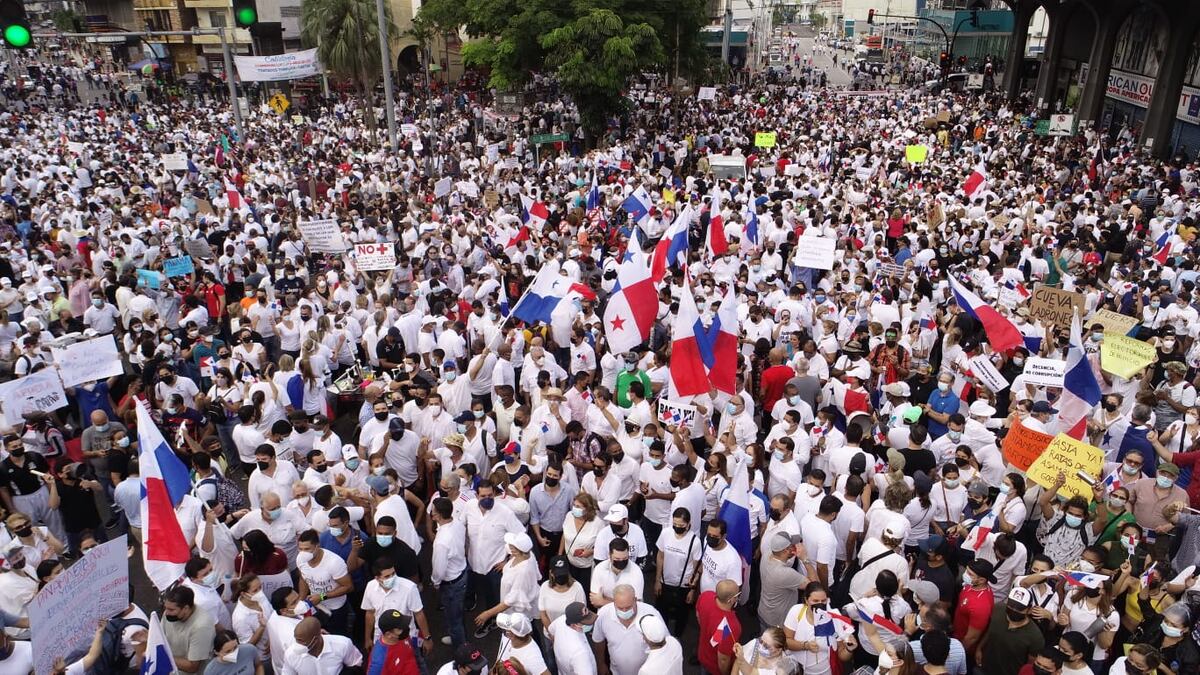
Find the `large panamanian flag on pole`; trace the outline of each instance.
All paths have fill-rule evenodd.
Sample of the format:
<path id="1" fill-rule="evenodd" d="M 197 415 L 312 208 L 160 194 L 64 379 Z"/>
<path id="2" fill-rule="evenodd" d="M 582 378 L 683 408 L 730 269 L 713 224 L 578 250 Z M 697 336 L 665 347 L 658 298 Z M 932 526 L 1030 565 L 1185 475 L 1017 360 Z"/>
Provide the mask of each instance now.
<path id="1" fill-rule="evenodd" d="M 980 161 L 965 181 L 963 185 L 963 190 L 968 199 L 981 187 L 988 182 L 988 175 L 984 162 Z"/>
<path id="2" fill-rule="evenodd" d="M 710 388 L 706 365 L 701 352 L 700 339 L 703 329 L 689 281 L 685 279 L 681 293 L 678 312 L 674 321 L 672 333 L 673 337 L 669 370 L 674 396 L 689 396 L 707 393 Z"/>
<path id="3" fill-rule="evenodd" d="M 141 486 L 142 549 L 146 574 L 160 591 L 164 591 L 180 578 L 191 555 L 190 547 L 173 510 L 192 489 L 188 470 L 168 445 L 143 403 L 136 406 L 139 446 L 139 462 Z"/>
<path id="4" fill-rule="evenodd" d="M 667 269 L 681 267 L 686 262 L 689 245 L 688 231 L 695 212 L 690 204 L 684 207 L 668 228 L 654 249 L 651 268 L 653 282 L 658 283 L 665 277 Z"/>
<path id="5" fill-rule="evenodd" d="M 631 235 L 624 257 L 617 270 L 617 281 L 604 313 L 605 333 L 612 353 L 617 354 L 628 351 L 645 341 L 649 336 L 655 320 L 659 304 L 655 285 L 651 277 L 649 262 L 639 246 L 635 235 Z"/>
<path id="6" fill-rule="evenodd" d="M 1101 391 L 1093 370 L 1084 352 L 1082 344 L 1080 319 L 1077 313 L 1072 319 L 1069 348 L 1067 352 L 1063 387 L 1061 396 L 1057 403 L 1059 409 L 1058 422 L 1059 430 L 1077 440 L 1082 440 L 1086 431 L 1087 422 L 1101 399 Z"/>
<path id="7" fill-rule="evenodd" d="M 560 264 L 556 261 L 548 261 L 537 273 L 532 283 L 512 309 L 511 315 L 530 324 L 538 322 L 551 324 L 554 311 L 573 291 L 583 297 L 592 300 L 596 299 L 595 293 L 585 285 L 573 282 L 560 274 Z"/>
<path id="8" fill-rule="evenodd" d="M 724 231 L 720 188 L 714 185 L 711 195 L 709 210 L 709 220 L 706 244 L 709 252 L 714 257 L 728 252 L 729 244 Z"/>
<path id="9" fill-rule="evenodd" d="M 993 351 L 1004 352 L 1024 344 L 1023 336 L 1013 323 L 994 308 L 969 290 L 952 276 L 949 276 L 949 283 L 956 302 L 963 311 L 980 322 L 983 326 Z"/>
<path id="10" fill-rule="evenodd" d="M 141 675 L 172 675 L 177 672 L 173 656 L 166 641 L 157 612 L 152 612 L 148 622 L 148 627 L 144 659 L 141 669 Z"/>
<path id="11" fill-rule="evenodd" d="M 750 497 L 749 481 L 745 462 L 739 462 L 736 467 L 730 483 L 724 494 L 724 500 L 717 515 L 727 524 L 726 540 L 742 558 L 743 578 L 739 582 L 744 589 L 748 577 L 753 551 L 751 532 Z"/>

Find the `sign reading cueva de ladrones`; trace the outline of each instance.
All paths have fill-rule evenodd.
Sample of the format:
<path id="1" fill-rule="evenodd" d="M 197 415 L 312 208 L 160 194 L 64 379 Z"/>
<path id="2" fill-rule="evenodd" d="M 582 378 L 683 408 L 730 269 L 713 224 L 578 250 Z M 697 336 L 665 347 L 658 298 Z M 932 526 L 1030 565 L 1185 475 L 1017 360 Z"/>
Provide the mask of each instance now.
<path id="1" fill-rule="evenodd" d="M 319 62 L 316 49 L 266 56 L 234 56 L 238 77 L 243 81 L 278 81 L 296 79 L 320 75 L 323 70 Z"/>
<path id="2" fill-rule="evenodd" d="M 1035 288 L 1030 307 L 1030 319 L 1040 320 L 1043 324 L 1052 325 L 1064 328 L 1069 328 L 1076 309 L 1082 310 L 1084 306 L 1084 296 L 1080 293 L 1063 290 L 1044 285 Z"/>
<path id="3" fill-rule="evenodd" d="M 391 270 L 396 266 L 397 262 L 393 243 L 368 243 L 355 245 L 355 264 L 359 271 L 370 271 Z"/>
<path id="4" fill-rule="evenodd" d="M 335 219 L 321 219 L 317 220 L 302 221 L 297 224 L 302 236 L 312 251 L 322 253 L 344 253 L 347 248 Z"/>

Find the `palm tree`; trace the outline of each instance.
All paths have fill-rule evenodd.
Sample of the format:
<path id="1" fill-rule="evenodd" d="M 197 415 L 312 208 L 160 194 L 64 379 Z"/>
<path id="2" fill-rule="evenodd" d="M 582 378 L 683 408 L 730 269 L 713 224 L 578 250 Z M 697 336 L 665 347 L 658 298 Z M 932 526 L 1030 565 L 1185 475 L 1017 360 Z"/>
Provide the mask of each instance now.
<path id="1" fill-rule="evenodd" d="M 368 127 L 373 132 L 376 124 L 372 99 L 372 91 L 382 72 L 380 64 L 376 7 L 374 0 L 302 0 L 301 31 L 303 44 L 317 48 L 321 63 L 336 76 L 353 80 L 361 97 Z M 390 13 L 390 2 L 384 2 L 384 8 L 389 37 L 397 32 Z"/>

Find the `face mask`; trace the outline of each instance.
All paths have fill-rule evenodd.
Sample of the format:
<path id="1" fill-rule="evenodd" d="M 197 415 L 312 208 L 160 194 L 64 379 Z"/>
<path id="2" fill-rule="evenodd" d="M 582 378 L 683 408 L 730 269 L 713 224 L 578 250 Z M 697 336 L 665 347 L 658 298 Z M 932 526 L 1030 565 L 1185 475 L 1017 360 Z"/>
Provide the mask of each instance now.
<path id="1" fill-rule="evenodd" d="M 711 548 L 716 548 L 720 546 L 722 541 L 720 536 L 706 535 L 706 541 L 707 545 Z"/>
<path id="2" fill-rule="evenodd" d="M 395 585 L 397 577 L 393 576 L 386 579 L 380 579 L 380 585 L 386 590 L 391 590 Z"/>
<path id="3" fill-rule="evenodd" d="M 572 516 L 576 518 L 583 518 L 585 514 L 585 509 L 581 507 L 572 507 L 571 512 Z"/>
<path id="4" fill-rule="evenodd" d="M 22 538 L 31 536 L 33 531 L 32 526 L 27 526 L 14 530 L 15 535 Z"/>
<path id="5" fill-rule="evenodd" d="M 1095 566 L 1090 562 L 1086 560 L 1080 560 L 1077 564 L 1077 570 L 1087 573 L 1091 573 L 1095 572 Z"/>
<path id="6" fill-rule="evenodd" d="M 473 411 L 473 416 L 474 414 L 475 419 L 481 419 L 485 416 L 485 412 L 481 410 L 475 410 L 477 411 Z"/>
<path id="7" fill-rule="evenodd" d="M 16 457 L 20 457 L 24 456 L 26 451 L 23 447 L 18 447 L 9 451 L 11 455 Z"/>
<path id="8" fill-rule="evenodd" d="M 460 423 L 456 425 L 456 431 L 460 434 L 465 434 L 465 433 L 467 429 L 466 425 L 462 423 Z"/>
<path id="9" fill-rule="evenodd" d="M 962 437 L 962 431 L 949 430 L 948 435 L 951 441 L 956 442 L 960 441 Z"/>
<path id="10" fill-rule="evenodd" d="M 826 300 L 826 296 L 824 295 L 815 295 L 814 297 L 814 301 L 818 304 L 824 303 Z"/>
<path id="11" fill-rule="evenodd" d="M 1012 361 L 1014 365 L 1018 367 L 1022 367 L 1025 363 L 1025 359 L 1021 358 L 1013 358 Z"/>
<path id="12" fill-rule="evenodd" d="M 1091 598 L 1099 598 L 1103 590 L 1099 588 L 1092 589 L 1091 588 L 1087 589 L 1086 588 L 1084 593 L 1086 597 Z"/>
<path id="13" fill-rule="evenodd" d="M 297 617 L 308 616 L 312 614 L 313 610 L 312 606 L 305 600 L 298 601 L 293 611 L 293 615 Z"/>
<path id="14" fill-rule="evenodd" d="M 1112 412 L 1116 411 L 1118 406 L 1114 403 L 1108 401 L 1104 401 L 1102 405 L 1105 411 Z"/>
<path id="15" fill-rule="evenodd" d="M 258 461 L 256 464 L 260 471 L 264 471 L 268 469 L 270 465 L 269 461 Z"/>
<path id="16" fill-rule="evenodd" d="M 297 565 L 305 565 L 312 561 L 313 555 L 311 552 L 299 552 L 296 556 L 296 561 Z"/>
<path id="17" fill-rule="evenodd" d="M 600 477 L 605 474 L 605 467 L 594 467 L 593 472 L 595 476 Z"/>
<path id="18" fill-rule="evenodd" d="M 766 646 L 760 643 L 757 649 L 759 656 L 765 659 L 770 658 L 771 654 L 771 650 Z"/>
<path id="19" fill-rule="evenodd" d="M 181 618 L 183 617 L 176 616 L 164 615 L 165 619 L 170 622 L 177 622 L 183 619 Z"/>
<path id="20" fill-rule="evenodd" d="M 117 445 L 120 447 L 129 447 L 131 440 L 129 437 L 123 437 L 117 440 Z"/>
<path id="21" fill-rule="evenodd" d="M 878 664 L 879 672 L 884 673 L 895 667 L 895 664 L 887 651 L 882 651 L 879 655 Z"/>
<path id="22" fill-rule="evenodd" d="M 1174 479 L 1168 476 L 1156 476 L 1156 483 L 1158 487 L 1163 489 L 1167 489 L 1171 488 L 1174 484 Z"/>
<path id="23" fill-rule="evenodd" d="M 629 559 L 619 560 L 614 560 L 616 559 L 610 561 L 612 569 L 618 570 L 618 571 L 626 569 L 629 563 Z"/>
<path id="24" fill-rule="evenodd" d="M 948 479 L 948 478 L 943 481 L 944 485 L 947 489 L 954 489 L 958 487 L 960 483 L 960 479 Z"/>
<path id="25" fill-rule="evenodd" d="M 1185 415 L 1185 422 L 1189 425 L 1193 425 L 1197 424 L 1198 420 L 1197 415 L 1188 413 L 1190 414 Z"/>
<path id="26" fill-rule="evenodd" d="M 632 608 L 627 610 L 616 610 L 617 617 L 624 621 L 628 621 L 634 617 L 636 613 L 636 608 Z"/>
<path id="27" fill-rule="evenodd" d="M 1006 610 L 1006 614 L 1009 620 L 1013 622 L 1019 622 L 1025 620 L 1027 616 L 1025 613 L 1019 610 L 1008 608 Z"/>
<path id="28" fill-rule="evenodd" d="M 394 535 L 376 535 L 375 539 L 379 546 L 386 548 L 392 544 L 394 540 Z"/>
<path id="29" fill-rule="evenodd" d="M 1168 351 L 1172 351 L 1175 345 L 1175 340 L 1164 340 L 1163 343 L 1164 350 Z"/>
<path id="30" fill-rule="evenodd" d="M 553 584 L 557 586 L 563 586 L 568 584 L 569 575 L 565 573 L 553 573 L 550 578 L 551 578 Z"/>
<path id="31" fill-rule="evenodd" d="M 458 374 L 454 371 L 449 371 L 444 374 L 444 379 L 445 377 L 446 382 L 454 382 Z"/>
<path id="32" fill-rule="evenodd" d="M 726 412 L 729 414 L 735 414 L 736 412 L 736 407 L 733 403 L 729 403 L 726 407 Z"/>
<path id="33" fill-rule="evenodd" d="M 494 505 L 495 497 L 488 497 L 484 498 L 481 498 L 478 500 L 479 506 L 482 510 L 490 510 Z"/>
<path id="34" fill-rule="evenodd" d="M 1182 629 L 1172 626 L 1164 621 L 1161 624 L 1161 628 L 1165 636 L 1172 638 L 1177 638 L 1182 636 L 1184 632 Z"/>
<path id="35" fill-rule="evenodd" d="M 1114 509 L 1120 510 L 1124 509 L 1126 503 L 1125 499 L 1113 496 L 1109 496 L 1107 502 L 1108 506 Z"/>
<path id="36" fill-rule="evenodd" d="M 1141 468 L 1140 467 L 1127 464 L 1122 464 L 1122 471 L 1129 475 L 1135 475 L 1141 472 Z"/>
<path id="37" fill-rule="evenodd" d="M 581 624 L 580 626 L 581 630 L 585 635 L 591 633 L 593 626 L 592 624 Z"/>
<path id="38" fill-rule="evenodd" d="M 228 653 L 223 654 L 218 657 L 220 661 L 228 663 L 236 663 L 238 656 L 238 650 L 236 649 Z"/>
<path id="39" fill-rule="evenodd" d="M 442 410 L 442 405 L 434 405 L 430 404 L 428 408 L 432 416 L 439 416 Z"/>
<path id="40" fill-rule="evenodd" d="M 673 524 L 672 529 L 677 535 L 681 535 L 688 531 L 690 528 L 686 526 L 674 526 Z"/>
<path id="41" fill-rule="evenodd" d="M 800 402 L 800 396 L 797 395 L 788 397 L 789 405 L 794 406 L 798 406 Z"/>
<path id="42" fill-rule="evenodd" d="M 663 462 L 663 458 L 651 457 L 647 460 L 651 466 L 656 469 L 662 466 Z"/>
<path id="43" fill-rule="evenodd" d="M 655 438 L 651 436 L 643 436 L 642 441 L 644 446 L 649 447 L 653 444 Z"/>
<path id="44" fill-rule="evenodd" d="M 973 579 L 970 574 L 965 570 L 962 576 L 962 580 L 965 585 L 969 587 L 973 586 Z"/>
<path id="45" fill-rule="evenodd" d="M 1090 335 L 1091 341 L 1098 343 L 1102 341 L 1103 335 L 1094 333 Z"/>
<path id="46" fill-rule="evenodd" d="M 283 510 L 282 508 L 278 508 L 268 511 L 268 515 L 271 521 L 277 520 L 281 517 Z"/>
<path id="47" fill-rule="evenodd" d="M 387 468 L 382 465 L 372 468 L 372 474 L 378 476 L 382 476 Z"/>
<path id="48" fill-rule="evenodd" d="M 625 366 L 626 371 L 631 372 L 635 370 L 638 364 L 634 363 L 626 363 Z"/>
<path id="49" fill-rule="evenodd" d="M 618 464 L 622 462 L 624 458 L 624 452 L 620 452 L 610 455 L 611 459 L 614 464 Z"/>
<path id="50" fill-rule="evenodd" d="M 937 384 L 937 387 L 940 392 L 944 392 L 948 391 L 950 387 L 949 383 L 939 381 Z"/>
<path id="51" fill-rule="evenodd" d="M 374 413 L 375 419 L 379 421 L 383 421 L 387 419 L 388 415 L 388 412 L 384 411 L 382 412 L 378 412 Z"/>
<path id="52" fill-rule="evenodd" d="M 1083 521 L 1082 517 L 1074 515 L 1066 515 L 1064 519 L 1066 525 L 1071 528 L 1078 528 L 1082 525 Z"/>
<path id="53" fill-rule="evenodd" d="M 773 455 L 774 459 L 778 461 L 785 461 L 786 453 L 781 450 L 774 450 Z"/>
<path id="54" fill-rule="evenodd" d="M 1010 492 L 1011 488 L 1008 484 L 1002 483 L 999 487 L 999 494 L 1006 494 Z"/>
<path id="55" fill-rule="evenodd" d="M 294 498 L 294 502 L 302 506 L 308 506 L 311 500 L 311 496 L 305 495 L 306 496 Z"/>

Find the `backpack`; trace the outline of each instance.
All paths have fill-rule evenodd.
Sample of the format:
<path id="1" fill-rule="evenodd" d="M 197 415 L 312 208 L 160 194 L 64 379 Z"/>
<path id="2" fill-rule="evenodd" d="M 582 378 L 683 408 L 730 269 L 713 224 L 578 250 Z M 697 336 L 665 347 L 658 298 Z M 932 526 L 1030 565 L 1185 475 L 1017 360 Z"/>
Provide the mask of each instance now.
<path id="1" fill-rule="evenodd" d="M 90 671 L 97 675 L 116 675 L 126 673 L 130 666 L 131 658 L 123 656 L 121 649 L 123 633 L 126 627 L 133 626 L 148 628 L 148 624 L 145 620 L 132 617 L 128 618 L 114 617 L 107 622 L 101 641 L 101 652 L 100 657 Z"/>
<path id="2" fill-rule="evenodd" d="M 226 513 L 233 513 L 248 507 L 246 497 L 236 483 L 228 478 L 219 474 L 201 480 L 196 485 L 197 490 L 201 485 L 214 485 L 216 489 L 217 501 L 223 505 Z"/>

